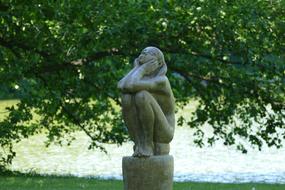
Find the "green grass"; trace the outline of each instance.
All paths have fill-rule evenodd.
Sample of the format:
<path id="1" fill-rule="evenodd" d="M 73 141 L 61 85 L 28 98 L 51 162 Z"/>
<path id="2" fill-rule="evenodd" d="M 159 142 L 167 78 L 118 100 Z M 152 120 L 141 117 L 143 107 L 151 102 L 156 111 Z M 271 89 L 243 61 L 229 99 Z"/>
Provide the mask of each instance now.
<path id="1" fill-rule="evenodd" d="M 64 177 L 50 176 L 46 177 L 40 176 L 0 176 L 0 189 L 3 190 L 123 190 L 123 182 L 116 180 L 106 180 L 92 179 L 72 177 Z M 174 190 L 285 190 L 285 185 L 271 184 L 231 184 L 209 183 L 202 183 L 185 182 L 181 183 L 174 183 Z"/>
<path id="2" fill-rule="evenodd" d="M 111 190 L 122 189 L 123 185 L 121 181 L 109 180 L 85 179 L 87 178 L 64 177 L 42 177 L 38 176 L 34 177 L 16 176 L 0 176 L 0 189 L 3 190 L 82 190 L 97 190 L 95 189 L 102 190 Z"/>

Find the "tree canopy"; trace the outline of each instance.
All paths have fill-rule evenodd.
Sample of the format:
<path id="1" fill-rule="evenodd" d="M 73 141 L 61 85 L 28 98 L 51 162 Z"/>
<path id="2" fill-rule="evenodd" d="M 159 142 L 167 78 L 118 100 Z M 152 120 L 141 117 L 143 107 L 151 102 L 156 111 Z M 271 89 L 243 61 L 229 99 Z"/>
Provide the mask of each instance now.
<path id="1" fill-rule="evenodd" d="M 281 147 L 285 137 L 284 129 L 285 101 L 285 0 L 230 0 L 154 1 L 133 0 L 127 1 L 117 0 L 113 1 L 45 0 L 39 1 L 29 0 L 1 0 L 0 8 L 0 90 L 14 89 L 19 100 L 16 106 L 9 107 L 7 116 L 0 121 L 0 166 L 10 162 L 15 155 L 12 144 L 37 133 L 45 133 L 50 142 L 72 141 L 75 137 L 73 131 L 83 131 L 91 140 L 90 148 L 103 148 L 101 143 L 123 143 L 127 138 L 126 128 L 123 124 L 120 111 L 115 105 L 120 105 L 120 94 L 116 86 L 118 81 L 132 66 L 132 62 L 145 46 L 155 46 L 163 50 L 168 66 L 168 74 L 176 99 L 177 104 L 180 108 L 193 100 L 199 101 L 199 105 L 192 118 L 177 118 L 178 125 L 186 124 L 196 131 L 194 140 L 200 147 L 205 143 L 213 144 L 217 139 L 222 139 L 225 145 L 233 145 L 245 152 L 246 148 L 240 138 L 260 148 L 265 144 L 272 146 Z M 203 126 L 207 122 L 214 132 L 209 138 L 204 135 Z"/>

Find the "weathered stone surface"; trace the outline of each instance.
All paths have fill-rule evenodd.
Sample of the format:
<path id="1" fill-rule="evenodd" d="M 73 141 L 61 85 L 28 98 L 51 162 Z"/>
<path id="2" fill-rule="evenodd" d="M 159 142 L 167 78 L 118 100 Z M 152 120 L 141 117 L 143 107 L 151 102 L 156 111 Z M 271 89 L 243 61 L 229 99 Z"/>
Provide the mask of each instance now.
<path id="1" fill-rule="evenodd" d="M 167 155 L 169 152 L 169 144 L 173 138 L 175 125 L 175 101 L 168 78 L 166 77 L 167 67 L 165 62 L 163 53 L 157 47 L 148 47 L 143 50 L 139 56 L 134 62 L 134 68 L 119 81 L 118 86 L 122 93 L 122 111 L 124 120 L 131 138 L 135 144 L 133 157 L 147 157 L 155 155 Z"/>
<path id="2" fill-rule="evenodd" d="M 172 190 L 173 184 L 173 180 L 174 160 L 172 156 L 168 155 L 162 156 L 154 156 L 142 158 L 132 157 L 123 157 L 123 172 L 124 186 L 124 190 Z"/>
<path id="3" fill-rule="evenodd" d="M 166 77 L 167 67 L 165 62 L 163 53 L 156 47 L 148 47 L 143 50 L 139 56 L 134 62 L 134 68 L 119 81 L 118 86 L 122 93 L 122 109 L 124 121 L 128 129 L 129 134 L 132 140 L 135 143 L 133 157 L 123 157 L 123 172 L 124 186 L 125 190 L 172 190 L 173 178 L 173 157 L 168 155 L 170 148 L 169 144 L 173 138 L 175 126 L 175 101 L 168 78 Z"/>

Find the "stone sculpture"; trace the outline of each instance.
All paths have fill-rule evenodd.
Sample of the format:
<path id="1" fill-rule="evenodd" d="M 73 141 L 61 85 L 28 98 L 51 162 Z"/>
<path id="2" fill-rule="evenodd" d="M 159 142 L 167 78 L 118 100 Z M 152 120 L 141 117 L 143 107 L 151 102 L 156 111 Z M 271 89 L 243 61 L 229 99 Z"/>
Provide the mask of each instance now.
<path id="1" fill-rule="evenodd" d="M 174 134 L 175 121 L 174 108 L 175 110 L 174 97 L 168 79 L 165 75 L 167 71 L 167 66 L 165 62 L 163 53 L 157 47 L 148 47 L 143 50 L 139 56 L 134 62 L 134 68 L 122 79 L 118 82 L 118 87 L 122 92 L 122 105 L 123 117 L 131 138 L 135 144 L 133 157 L 148 157 L 154 155 L 161 155 L 169 153 L 169 143 L 172 139 Z"/>
<path id="2" fill-rule="evenodd" d="M 174 98 L 168 78 L 166 77 L 167 67 L 163 54 L 157 47 L 146 47 L 141 53 L 138 58 L 135 59 L 133 68 L 124 78 L 119 81 L 118 86 L 122 93 L 122 107 L 123 117 L 131 138 L 134 143 L 134 152 L 132 157 L 123 157 L 123 177 L 125 190 L 172 190 L 174 164 L 173 157 L 169 155 L 169 144 L 173 137 L 175 125 L 175 113 L 174 115 L 175 103 Z"/>

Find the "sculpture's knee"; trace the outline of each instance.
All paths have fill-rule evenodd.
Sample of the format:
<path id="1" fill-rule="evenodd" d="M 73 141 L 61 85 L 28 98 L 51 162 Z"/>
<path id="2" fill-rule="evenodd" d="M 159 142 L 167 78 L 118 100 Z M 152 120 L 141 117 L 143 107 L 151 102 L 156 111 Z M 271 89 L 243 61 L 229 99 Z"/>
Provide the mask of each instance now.
<path id="1" fill-rule="evenodd" d="M 121 99 L 122 101 L 122 107 L 128 109 L 132 106 L 132 95 L 128 94 L 123 94 Z"/>
<path id="2" fill-rule="evenodd" d="M 143 90 L 144 91 L 141 91 L 137 93 L 136 92 L 135 99 L 136 105 L 140 107 L 144 106 L 147 102 L 149 94 L 147 91 Z"/>

